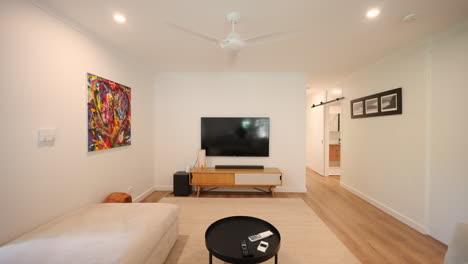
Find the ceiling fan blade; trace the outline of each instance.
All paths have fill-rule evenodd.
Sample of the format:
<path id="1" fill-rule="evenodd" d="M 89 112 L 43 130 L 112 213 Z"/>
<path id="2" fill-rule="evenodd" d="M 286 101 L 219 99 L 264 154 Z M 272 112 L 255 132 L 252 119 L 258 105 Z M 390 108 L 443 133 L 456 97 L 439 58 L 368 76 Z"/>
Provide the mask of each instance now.
<path id="1" fill-rule="evenodd" d="M 214 42 L 218 44 L 220 43 L 220 39 L 218 39 L 216 38 L 203 33 L 198 32 L 184 27 L 170 22 L 165 22 L 166 24 L 179 30 L 192 35 L 209 41 Z"/>
<path id="2" fill-rule="evenodd" d="M 287 37 L 297 34 L 302 32 L 297 30 L 291 30 L 293 31 L 278 32 L 274 33 L 264 34 L 252 37 L 244 40 L 244 42 L 248 45 L 252 45 L 281 40 Z"/>

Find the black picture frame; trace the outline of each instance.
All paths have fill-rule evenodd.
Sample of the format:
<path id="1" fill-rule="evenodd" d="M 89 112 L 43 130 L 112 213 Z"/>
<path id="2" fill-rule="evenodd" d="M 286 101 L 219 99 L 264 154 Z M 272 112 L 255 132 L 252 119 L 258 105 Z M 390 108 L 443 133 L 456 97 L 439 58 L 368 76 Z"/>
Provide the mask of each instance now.
<path id="1" fill-rule="evenodd" d="M 397 115 L 403 113 L 403 109 L 402 88 L 397 88 L 391 90 L 352 100 L 350 103 L 351 105 L 351 117 L 352 119 L 392 115 Z"/>

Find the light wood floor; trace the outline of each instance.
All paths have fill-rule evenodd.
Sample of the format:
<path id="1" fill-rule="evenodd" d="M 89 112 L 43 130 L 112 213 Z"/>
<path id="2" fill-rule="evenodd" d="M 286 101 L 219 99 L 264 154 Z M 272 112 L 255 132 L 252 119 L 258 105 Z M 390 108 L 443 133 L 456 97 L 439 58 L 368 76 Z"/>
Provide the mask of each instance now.
<path id="1" fill-rule="evenodd" d="M 341 187 L 337 176 L 322 177 L 308 169 L 306 182 L 308 192 L 304 194 L 292 193 L 277 193 L 277 197 L 284 198 L 302 198 L 348 248 L 363 264 L 370 263 L 384 264 L 389 263 L 401 264 L 405 263 L 412 264 L 442 264 L 447 246 L 429 236 L 423 235 L 402 223 Z M 209 192 L 200 194 L 204 197 L 240 197 L 271 198 L 270 194 L 246 192 Z M 141 202 L 158 202 L 162 197 L 172 196 L 171 192 L 153 192 Z M 191 196 L 196 197 L 195 192 Z"/>

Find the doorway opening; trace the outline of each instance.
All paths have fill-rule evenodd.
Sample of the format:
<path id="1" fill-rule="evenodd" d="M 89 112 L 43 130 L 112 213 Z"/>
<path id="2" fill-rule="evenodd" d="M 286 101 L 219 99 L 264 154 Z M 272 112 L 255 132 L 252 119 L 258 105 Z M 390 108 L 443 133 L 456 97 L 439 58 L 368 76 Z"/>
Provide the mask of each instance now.
<path id="1" fill-rule="evenodd" d="M 325 126 L 326 131 L 325 134 L 328 135 L 328 140 L 325 140 L 328 144 L 324 147 L 328 149 L 328 155 L 326 155 L 325 160 L 328 160 L 328 164 L 326 164 L 326 169 L 328 166 L 328 171 L 327 175 L 340 176 L 341 174 L 341 129 L 342 125 L 341 118 L 341 102 L 338 102 L 327 107 L 326 112 L 327 115 L 325 119 L 327 123 Z"/>
<path id="2" fill-rule="evenodd" d="M 342 172 L 342 160 L 341 156 L 342 148 L 342 134 L 343 128 L 342 107 L 343 101 L 336 99 L 342 97 L 341 89 L 332 89 L 328 90 L 308 91 L 307 96 L 308 107 L 307 114 L 307 132 L 306 145 L 307 167 L 322 176 L 341 176 Z M 310 106 L 315 105 L 314 108 Z"/>

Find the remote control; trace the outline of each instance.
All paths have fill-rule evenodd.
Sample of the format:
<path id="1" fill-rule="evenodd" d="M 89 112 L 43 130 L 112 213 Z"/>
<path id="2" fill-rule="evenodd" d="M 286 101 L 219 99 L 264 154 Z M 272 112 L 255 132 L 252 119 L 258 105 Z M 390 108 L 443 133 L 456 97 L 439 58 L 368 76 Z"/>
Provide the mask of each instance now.
<path id="1" fill-rule="evenodd" d="M 252 242 L 258 241 L 258 240 L 266 238 L 274 234 L 272 232 L 268 230 L 268 231 L 263 232 L 255 235 L 249 236 L 248 239 Z"/>
<path id="2" fill-rule="evenodd" d="M 253 255 L 249 252 L 247 242 L 246 240 L 241 240 L 241 248 L 243 257 L 248 257 Z"/>

